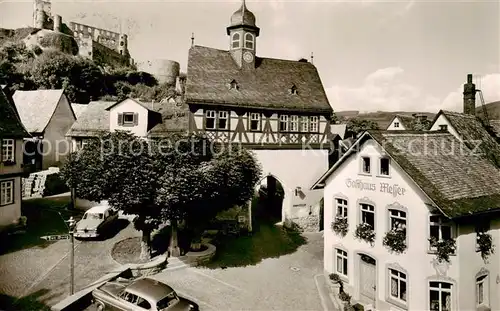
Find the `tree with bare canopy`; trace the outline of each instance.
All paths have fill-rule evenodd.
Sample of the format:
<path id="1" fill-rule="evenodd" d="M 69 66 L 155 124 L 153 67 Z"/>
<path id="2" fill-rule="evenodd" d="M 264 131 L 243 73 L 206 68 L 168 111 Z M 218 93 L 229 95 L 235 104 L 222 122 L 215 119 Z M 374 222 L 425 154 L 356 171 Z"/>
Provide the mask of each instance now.
<path id="1" fill-rule="evenodd" d="M 177 241 L 177 226 L 179 221 L 184 221 L 198 240 L 206 224 L 220 212 L 236 205 L 240 205 L 251 199 L 254 187 L 260 178 L 261 170 L 253 154 L 248 150 L 231 146 L 216 146 L 203 136 L 174 134 L 161 141 L 148 141 L 126 132 L 117 131 L 92 140 L 81 150 L 67 161 L 61 171 L 69 186 L 76 187 L 78 197 L 93 201 L 107 200 L 111 206 L 129 215 L 137 215 L 134 222 L 135 229 L 142 231 L 141 260 L 148 260 L 151 255 L 151 232 L 165 222 L 170 221 L 172 232 L 169 250 L 172 256 L 178 256 L 180 251 Z"/>

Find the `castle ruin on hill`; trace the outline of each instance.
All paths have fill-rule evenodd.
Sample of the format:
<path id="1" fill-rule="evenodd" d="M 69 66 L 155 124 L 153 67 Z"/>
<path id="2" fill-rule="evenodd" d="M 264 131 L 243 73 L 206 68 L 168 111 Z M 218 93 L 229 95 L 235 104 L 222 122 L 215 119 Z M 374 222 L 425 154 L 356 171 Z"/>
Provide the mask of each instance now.
<path id="1" fill-rule="evenodd" d="M 71 51 L 72 55 L 76 52 L 80 56 L 89 58 L 97 62 L 112 65 L 126 66 L 133 65 L 134 62 L 129 53 L 128 48 L 128 35 L 75 22 L 70 22 L 69 26 L 63 23 L 60 15 L 52 14 L 51 2 L 43 0 L 34 0 L 33 15 L 33 27 L 44 31 L 39 36 L 47 36 L 54 37 L 54 35 L 64 38 L 68 36 L 73 38 L 78 47 L 78 51 Z M 58 38 L 58 42 L 65 41 Z"/>

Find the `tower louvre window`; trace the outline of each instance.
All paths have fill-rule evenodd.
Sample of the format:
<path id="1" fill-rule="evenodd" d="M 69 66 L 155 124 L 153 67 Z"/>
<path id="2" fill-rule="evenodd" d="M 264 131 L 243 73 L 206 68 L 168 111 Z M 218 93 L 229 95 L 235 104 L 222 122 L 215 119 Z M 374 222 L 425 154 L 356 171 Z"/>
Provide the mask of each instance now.
<path id="1" fill-rule="evenodd" d="M 244 39 L 245 37 L 245 48 L 252 49 L 253 51 L 254 47 L 254 36 L 250 33 L 246 33 Z"/>
<path id="2" fill-rule="evenodd" d="M 233 49 L 239 48 L 240 46 L 240 34 L 238 33 L 234 33 L 232 36 L 231 45 Z"/>

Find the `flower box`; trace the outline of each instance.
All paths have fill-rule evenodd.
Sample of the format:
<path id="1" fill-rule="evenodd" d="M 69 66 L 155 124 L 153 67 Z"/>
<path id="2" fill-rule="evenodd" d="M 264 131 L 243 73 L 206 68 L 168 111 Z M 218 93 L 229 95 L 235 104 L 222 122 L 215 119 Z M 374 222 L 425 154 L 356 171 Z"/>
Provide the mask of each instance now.
<path id="1" fill-rule="evenodd" d="M 403 253 L 406 249 L 407 248 L 406 241 L 406 229 L 404 228 L 396 228 L 398 229 L 393 229 L 387 232 L 383 239 L 383 245 L 390 249 L 392 251 L 399 254 Z"/>
<path id="2" fill-rule="evenodd" d="M 357 226 L 355 233 L 355 237 L 358 239 L 363 240 L 371 244 L 375 243 L 375 232 L 372 227 L 372 226 L 366 223 L 362 223 Z"/>

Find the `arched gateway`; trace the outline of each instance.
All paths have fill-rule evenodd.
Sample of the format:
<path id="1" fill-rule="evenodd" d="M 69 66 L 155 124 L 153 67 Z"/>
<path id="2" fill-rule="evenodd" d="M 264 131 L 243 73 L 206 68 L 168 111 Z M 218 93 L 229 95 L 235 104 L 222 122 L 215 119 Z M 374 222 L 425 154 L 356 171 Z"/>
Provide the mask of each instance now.
<path id="1" fill-rule="evenodd" d="M 228 143 L 236 143 L 253 150 L 262 167 L 264 176 L 273 175 L 283 185 L 282 221 L 287 225 L 295 223 L 307 231 L 319 231 L 319 203 L 322 197 L 322 191 L 309 191 L 310 184 L 328 169 L 328 150 L 331 133 L 330 128 L 330 117 L 333 111 L 330 106 L 315 66 L 305 60 L 295 61 L 257 57 L 256 53 L 257 41 L 261 29 L 256 26 L 256 19 L 243 2 L 242 6 L 232 16 L 226 32 L 230 40 L 229 51 L 200 46 L 192 46 L 189 51 L 184 100 L 189 106 L 189 130 L 196 133 L 203 132 L 214 141 Z"/>

